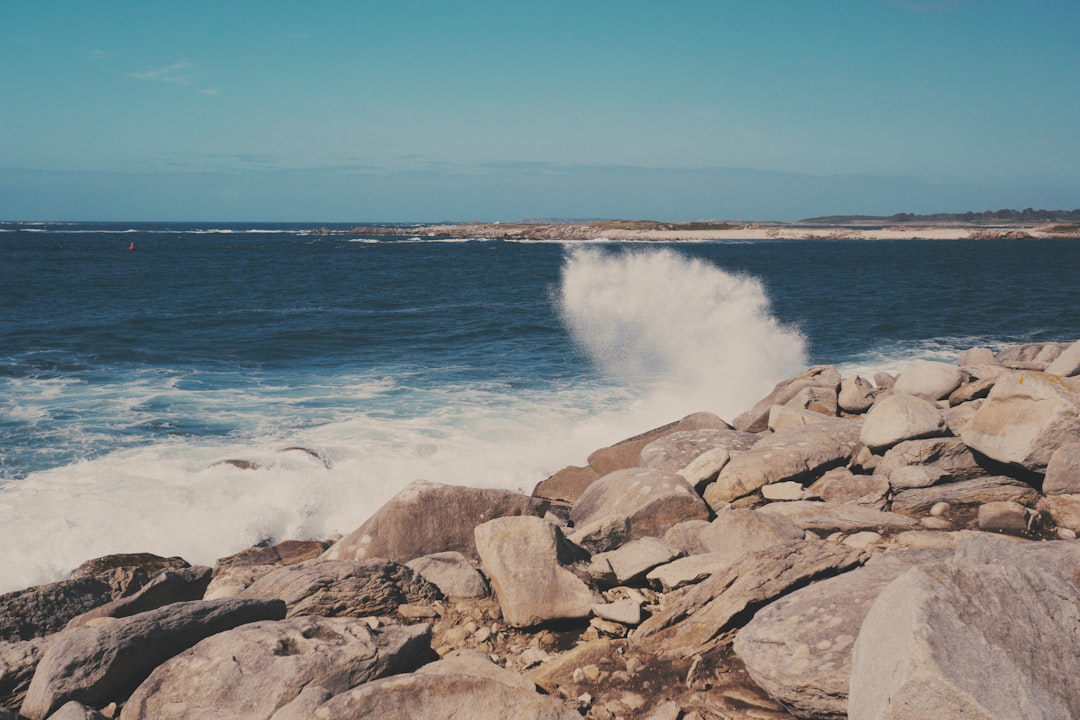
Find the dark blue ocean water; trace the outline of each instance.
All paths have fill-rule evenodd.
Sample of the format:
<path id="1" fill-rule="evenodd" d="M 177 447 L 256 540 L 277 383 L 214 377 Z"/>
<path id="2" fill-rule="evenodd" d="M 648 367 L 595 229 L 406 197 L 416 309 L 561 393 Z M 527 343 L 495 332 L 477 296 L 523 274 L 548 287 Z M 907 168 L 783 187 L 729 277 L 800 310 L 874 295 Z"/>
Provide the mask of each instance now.
<path id="1" fill-rule="evenodd" d="M 5 547 L 25 545 L 25 559 L 0 567 L 0 591 L 57 575 L 89 556 L 114 551 L 155 550 L 203 562 L 263 538 L 347 532 L 402 485 L 416 478 L 525 489 L 566 463 L 581 463 L 590 449 L 697 409 L 732 417 L 782 378 L 811 363 L 835 363 L 848 372 L 896 369 L 917 357 L 951 358 L 969 346 L 1080 338 L 1080 243 L 1073 241 L 761 241 L 663 244 L 569 244 L 307 234 L 308 226 L 219 224 L 0 224 L 0 526 Z M 61 537 L 45 551 L 29 542 L 43 531 Z M 219 462 L 237 457 L 259 467 L 254 471 Z"/>

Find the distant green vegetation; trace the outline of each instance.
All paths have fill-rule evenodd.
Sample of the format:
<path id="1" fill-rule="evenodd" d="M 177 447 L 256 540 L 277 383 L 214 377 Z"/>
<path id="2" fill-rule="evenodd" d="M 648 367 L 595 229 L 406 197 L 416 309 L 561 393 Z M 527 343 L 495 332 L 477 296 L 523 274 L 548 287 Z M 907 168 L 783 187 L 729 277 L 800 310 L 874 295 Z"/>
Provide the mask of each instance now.
<path id="1" fill-rule="evenodd" d="M 839 225 L 908 224 L 954 224 L 987 225 L 1045 223 L 1080 223 L 1080 209 L 1072 210 L 1038 210 L 1027 208 L 1023 210 L 1002 209 L 996 211 L 926 214 L 899 213 L 891 216 L 843 215 L 809 218 L 798 222 L 808 224 Z"/>
<path id="2" fill-rule="evenodd" d="M 586 223 L 592 226 L 616 230 L 638 230 L 651 231 L 674 230 L 688 231 L 701 230 L 709 231 L 714 230 L 726 230 L 737 229 L 741 226 L 713 221 L 705 221 L 670 223 L 646 220 L 604 220 Z"/>

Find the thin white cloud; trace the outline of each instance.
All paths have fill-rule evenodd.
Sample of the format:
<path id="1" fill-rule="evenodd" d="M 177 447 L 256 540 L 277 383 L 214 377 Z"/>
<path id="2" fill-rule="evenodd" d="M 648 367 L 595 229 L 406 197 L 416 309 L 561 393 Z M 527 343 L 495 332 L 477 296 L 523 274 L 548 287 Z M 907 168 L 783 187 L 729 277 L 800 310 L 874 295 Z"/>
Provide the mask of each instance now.
<path id="1" fill-rule="evenodd" d="M 186 86 L 194 85 L 195 83 L 191 78 L 181 72 L 190 66 L 190 62 L 184 61 L 165 67 L 157 68 L 138 73 L 129 73 L 128 76 L 141 81 L 157 81 Z"/>

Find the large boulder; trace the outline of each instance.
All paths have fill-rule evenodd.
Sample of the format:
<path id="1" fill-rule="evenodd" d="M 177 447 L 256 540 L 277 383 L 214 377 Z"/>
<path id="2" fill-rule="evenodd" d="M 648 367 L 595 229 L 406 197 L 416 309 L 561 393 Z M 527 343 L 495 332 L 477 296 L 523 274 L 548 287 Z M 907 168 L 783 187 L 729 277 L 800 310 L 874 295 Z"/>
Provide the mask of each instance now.
<path id="1" fill-rule="evenodd" d="M 947 431 L 945 421 L 940 409 L 927 400 L 903 393 L 895 393 L 877 402 L 866 415 L 861 431 L 861 439 L 864 444 L 872 449 L 886 448 L 906 440 L 945 435 Z"/>
<path id="2" fill-rule="evenodd" d="M 308 616 L 273 622 L 252 623 L 212 636 L 161 665 L 139 686 L 125 705 L 120 720 L 183 720 L 189 718 L 267 720 L 291 704 L 306 701 L 299 696 L 307 686 L 319 686 L 330 696 L 377 678 L 413 669 L 433 656 L 430 646 L 431 628 L 427 625 L 404 626 L 390 625 L 373 631 L 363 620 L 352 618 L 328 618 Z"/>
<path id="3" fill-rule="evenodd" d="M 283 619 L 286 605 L 279 600 L 226 599 L 177 603 L 98 626 L 79 628 L 61 634 L 51 643 L 38 664 L 20 713 L 31 720 L 42 720 L 69 700 L 76 700 L 92 707 L 101 707 L 111 702 L 124 700 L 157 666 L 209 636 L 253 621 Z"/>
<path id="4" fill-rule="evenodd" d="M 1042 488 L 1045 495 L 1055 495 L 1076 494 L 1080 493 L 1080 442 L 1070 442 L 1060 446 L 1050 455 Z"/>
<path id="5" fill-rule="evenodd" d="M 849 413 L 856 414 L 865 412 L 873 405 L 876 394 L 875 387 L 867 380 L 858 375 L 845 378 L 841 381 L 838 396 L 838 405 L 841 410 Z"/>
<path id="6" fill-rule="evenodd" d="M 1046 372 L 1050 374 L 1055 374 L 1064 377 L 1070 377 L 1080 374 L 1080 339 L 1070 345 L 1052 362 L 1046 367 Z"/>
<path id="7" fill-rule="evenodd" d="M 37 666 L 47 647 L 59 635 L 53 635 L 14 643 L 0 642 L 0 707 L 17 711 L 24 701 L 25 695 Z"/>
<path id="8" fill-rule="evenodd" d="M 715 510 L 727 503 L 754 492 L 767 484 L 785 481 L 804 482 L 833 467 L 847 463 L 859 447 L 861 421 L 839 420 L 788 428 L 766 436 L 748 451 L 734 457 L 721 469 L 715 482 L 705 487 L 704 500 Z"/>
<path id="9" fill-rule="evenodd" d="M 726 450 L 729 454 L 747 450 L 760 439 L 760 435 L 719 428 L 704 429 L 673 432 L 651 442 L 642 449 L 639 460 L 639 466 L 666 471 L 677 472 L 686 467 L 705 452 L 719 448 Z"/>
<path id="10" fill-rule="evenodd" d="M 1080 663 L 1074 650 L 1080 642 L 1080 592 L 1072 582 L 1034 562 L 1019 564 L 955 560 L 914 568 L 900 576 L 882 591 L 866 616 L 854 646 L 848 710 L 851 720 L 920 720 L 931 717 L 958 717 L 994 720 L 1009 718 L 1042 719 L 1080 717 Z"/>
<path id="11" fill-rule="evenodd" d="M 111 601 L 114 596 L 113 590 L 108 583 L 94 577 L 80 577 L 0 595 L 0 642 L 12 642 L 32 639 L 62 630 L 72 619 L 81 614 Z"/>
<path id="12" fill-rule="evenodd" d="M 587 585 L 561 563 L 561 559 L 576 560 L 557 526 L 540 519 L 525 516 L 498 518 L 476 527 L 476 545 L 481 557 L 482 568 L 489 579 L 497 597 L 505 620 L 511 627 L 531 627 L 550 621 L 587 618 L 596 599 Z"/>
<path id="13" fill-rule="evenodd" d="M 436 586 L 405 565 L 382 559 L 373 559 L 362 562 L 317 559 L 275 569 L 261 577 L 239 595 L 248 598 L 278 598 L 286 603 L 289 617 L 308 615 L 359 617 L 393 613 L 400 604 L 439 599 L 443 596 Z"/>
<path id="14" fill-rule="evenodd" d="M 67 627 L 71 628 L 84 626 L 95 618 L 108 617 L 126 617 L 177 602 L 201 600 L 211 579 L 212 572 L 211 568 L 203 566 L 185 568 L 163 570 L 135 593 L 126 597 L 119 598 L 73 618 Z"/>
<path id="15" fill-rule="evenodd" d="M 593 483 L 571 508 L 570 517 L 575 526 L 582 527 L 607 516 L 614 515 L 630 518 L 630 533 L 628 540 L 647 536 L 661 536 L 666 529 L 679 522 L 694 519 L 708 519 L 709 509 L 687 481 L 677 473 L 644 468 L 631 468 L 610 473 Z"/>
<path id="16" fill-rule="evenodd" d="M 1000 378 L 961 436 L 969 447 L 995 460 L 1038 473 L 1044 473 L 1051 455 L 1059 446 L 1080 438 L 1080 379 L 1064 379 L 1058 376 L 1035 372 L 1010 373 Z"/>
<path id="17" fill-rule="evenodd" d="M 904 393 L 932 401 L 945 398 L 958 388 L 963 380 L 963 373 L 957 365 L 931 361 L 920 361 L 906 368 L 897 378 L 894 388 L 898 393 Z"/>
<path id="18" fill-rule="evenodd" d="M 517 720 L 581 720 L 581 714 L 555 698 L 505 684 L 496 679 L 460 674 L 413 673 L 373 681 L 336 695 L 313 711 L 310 717 L 320 720 L 382 720 L 388 718 L 423 718 L 427 720 L 454 720 L 467 717 L 471 720 L 503 720 L 508 717 Z"/>
<path id="19" fill-rule="evenodd" d="M 811 367 L 795 377 L 778 383 L 770 394 L 761 400 L 750 410 L 736 417 L 733 423 L 735 429 L 747 432 L 760 432 L 766 430 L 770 410 L 772 406 L 777 404 L 784 405 L 806 388 L 827 388 L 835 392 L 839 390 L 841 377 L 832 365 L 819 365 Z"/>
<path id="20" fill-rule="evenodd" d="M 731 429 L 731 426 L 713 413 L 700 412 L 688 416 L 680 420 L 627 439 L 608 447 L 599 449 L 590 454 L 588 458 L 588 465 L 594 469 L 600 477 L 615 471 L 639 466 L 641 452 L 647 445 L 661 437 L 676 432 L 704 429 Z"/>
<path id="21" fill-rule="evenodd" d="M 401 563 L 436 552 L 456 551 L 473 560 L 477 559 L 473 531 L 476 526 L 496 517 L 526 515 L 542 517 L 550 507 L 550 501 L 504 490 L 472 488 L 416 481 L 397 494 L 357 529 L 337 542 L 323 555 L 323 559 L 360 561 L 372 558 L 384 558 Z"/>
<path id="22" fill-rule="evenodd" d="M 853 647 L 863 621 L 878 594 L 899 575 L 916 565 L 943 560 L 953 553 L 948 550 L 915 550 L 892 552 L 872 558 L 862 567 L 836 577 L 822 580 L 776 600 L 758 612 L 736 635 L 733 647 L 755 682 L 799 717 L 842 720 L 847 717 L 847 701 Z"/>

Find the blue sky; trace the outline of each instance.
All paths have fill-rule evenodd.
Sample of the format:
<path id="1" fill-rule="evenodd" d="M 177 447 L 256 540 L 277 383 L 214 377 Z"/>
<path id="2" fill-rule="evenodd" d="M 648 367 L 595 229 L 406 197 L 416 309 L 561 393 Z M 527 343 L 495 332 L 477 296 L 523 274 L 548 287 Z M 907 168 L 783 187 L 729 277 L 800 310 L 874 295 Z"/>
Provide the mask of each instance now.
<path id="1" fill-rule="evenodd" d="M 0 9 L 0 219 L 352 221 L 517 220 L 525 218 L 796 219 L 812 215 L 1080 207 L 1080 4 L 1072 0 L 671 0 L 488 1 L 369 0 L 2 0 Z"/>

